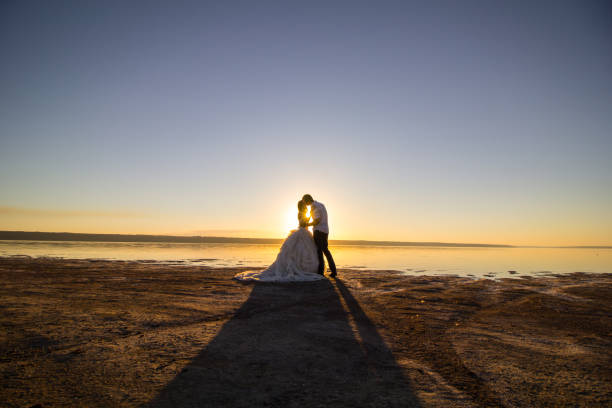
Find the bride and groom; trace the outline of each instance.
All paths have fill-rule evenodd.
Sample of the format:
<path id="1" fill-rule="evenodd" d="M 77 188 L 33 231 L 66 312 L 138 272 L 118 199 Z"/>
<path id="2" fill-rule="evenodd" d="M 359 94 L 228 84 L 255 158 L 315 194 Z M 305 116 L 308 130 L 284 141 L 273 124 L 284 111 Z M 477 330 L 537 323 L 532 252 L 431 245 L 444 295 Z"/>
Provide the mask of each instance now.
<path id="1" fill-rule="evenodd" d="M 291 232 L 283 243 L 275 261 L 266 269 L 262 271 L 249 271 L 237 274 L 234 279 L 246 281 L 280 282 L 303 281 L 314 281 L 324 279 L 323 273 L 325 268 L 323 254 L 327 259 L 328 265 L 331 272 L 330 277 L 336 277 L 336 267 L 331 253 L 328 248 L 328 236 L 329 232 L 327 212 L 323 204 L 314 200 L 310 194 L 305 194 L 297 204 L 299 228 Z M 313 226 L 313 235 L 308 230 L 308 226 Z M 309 205 L 311 209 L 311 215 L 307 216 Z"/>

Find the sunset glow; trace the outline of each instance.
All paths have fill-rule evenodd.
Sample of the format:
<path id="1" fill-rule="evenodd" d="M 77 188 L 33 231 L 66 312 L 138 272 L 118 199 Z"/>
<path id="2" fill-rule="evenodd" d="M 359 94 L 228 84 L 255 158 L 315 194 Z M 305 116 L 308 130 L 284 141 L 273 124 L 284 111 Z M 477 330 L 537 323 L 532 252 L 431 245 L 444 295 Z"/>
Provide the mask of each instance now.
<path id="1" fill-rule="evenodd" d="M 298 228 L 297 211 L 298 210 L 294 208 L 290 208 L 287 212 L 287 215 L 286 220 L 287 218 L 286 232 L 293 230 Z"/>
<path id="2" fill-rule="evenodd" d="M 417 5 L 354 5 L 354 11 L 313 5 L 294 8 L 249 4 L 238 12 L 228 4 L 195 3 L 181 7 L 157 2 L 145 16 L 137 5 L 121 2 L 105 7 L 6 6 L 2 11 L 3 64 L 0 68 L 0 113 L 0 230 L 261 237 L 283 237 L 297 225 L 295 203 L 307 192 L 326 205 L 330 218 L 330 239 L 473 242 L 531 245 L 612 245 L 612 84 L 610 73 L 612 27 L 605 10 L 562 2 L 542 6 L 516 5 L 511 13 L 495 4 L 451 2 L 442 7 L 424 2 Z"/>

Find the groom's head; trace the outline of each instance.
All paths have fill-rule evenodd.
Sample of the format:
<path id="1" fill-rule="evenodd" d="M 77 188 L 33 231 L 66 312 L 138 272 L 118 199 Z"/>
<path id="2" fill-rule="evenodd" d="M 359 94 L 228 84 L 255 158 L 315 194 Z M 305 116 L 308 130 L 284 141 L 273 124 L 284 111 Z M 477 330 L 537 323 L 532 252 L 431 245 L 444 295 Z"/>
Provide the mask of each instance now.
<path id="1" fill-rule="evenodd" d="M 303 202 L 307 205 L 311 205 L 314 201 L 311 195 L 309 194 L 305 194 L 302 199 Z"/>

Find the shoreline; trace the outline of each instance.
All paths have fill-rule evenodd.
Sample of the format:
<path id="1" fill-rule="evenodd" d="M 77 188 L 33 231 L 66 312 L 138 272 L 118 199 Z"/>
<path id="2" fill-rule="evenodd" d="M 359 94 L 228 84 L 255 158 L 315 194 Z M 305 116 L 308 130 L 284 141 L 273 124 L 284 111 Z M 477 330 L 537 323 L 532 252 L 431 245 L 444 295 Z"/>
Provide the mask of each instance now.
<path id="1" fill-rule="evenodd" d="M 250 238 L 234 237 L 200 236 L 160 235 L 136 234 L 108 234 L 86 233 L 54 232 L 26 231 L 0 231 L 0 240 L 62 241 L 69 242 L 73 241 L 90 242 L 132 242 L 155 243 L 222 243 L 265 244 L 281 244 L 285 238 Z M 335 245 L 362 246 L 411 246 L 420 247 L 424 246 L 457 248 L 466 247 L 473 247 L 510 248 L 515 246 L 502 244 L 460 243 L 430 242 L 379 241 L 357 240 L 329 240 L 330 244 Z"/>
<path id="2" fill-rule="evenodd" d="M 208 236 L 166 235 L 134 234 L 84 233 L 60 232 L 22 231 L 0 231 L 0 241 L 34 241 L 67 242 L 148 243 L 196 243 L 234 243 L 247 244 L 274 245 L 281 244 L 285 238 L 257 238 Z M 409 241 L 365 240 L 361 239 L 345 240 L 331 239 L 329 243 L 336 246 L 361 246 L 384 247 L 421 247 L 444 248 L 520 248 L 565 249 L 612 249 L 612 245 L 565 245 L 561 246 L 549 245 L 521 245 L 478 243 L 462 243 L 431 241 Z"/>
<path id="3" fill-rule="evenodd" d="M 452 276 L 400 274 L 396 272 L 339 269 L 339 280 L 292 284 L 244 284 L 231 279 L 236 272 L 260 268 L 159 265 L 144 262 L 21 257 L 0 259 L 0 345 L 3 358 L 0 365 L 4 377 L 0 397 L 9 406 L 145 406 L 158 407 L 188 405 L 349 406 L 357 405 L 478 407 L 491 406 L 609 406 L 612 402 L 612 274 L 575 273 L 543 277 L 521 276 L 494 280 Z"/>

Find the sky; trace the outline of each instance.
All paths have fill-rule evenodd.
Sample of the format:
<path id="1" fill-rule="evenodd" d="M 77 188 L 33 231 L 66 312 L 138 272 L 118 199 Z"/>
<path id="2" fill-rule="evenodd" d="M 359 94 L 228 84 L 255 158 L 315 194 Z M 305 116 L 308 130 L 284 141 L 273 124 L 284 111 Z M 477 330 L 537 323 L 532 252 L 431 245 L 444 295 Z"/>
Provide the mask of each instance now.
<path id="1" fill-rule="evenodd" d="M 2 1 L 0 11 L 0 230 L 284 237 L 296 223 L 296 203 L 305 192 L 327 205 L 331 239 L 469 242 L 527 245 L 612 245 L 612 2 L 590 1 L 309 1 L 215 1 Z"/>

